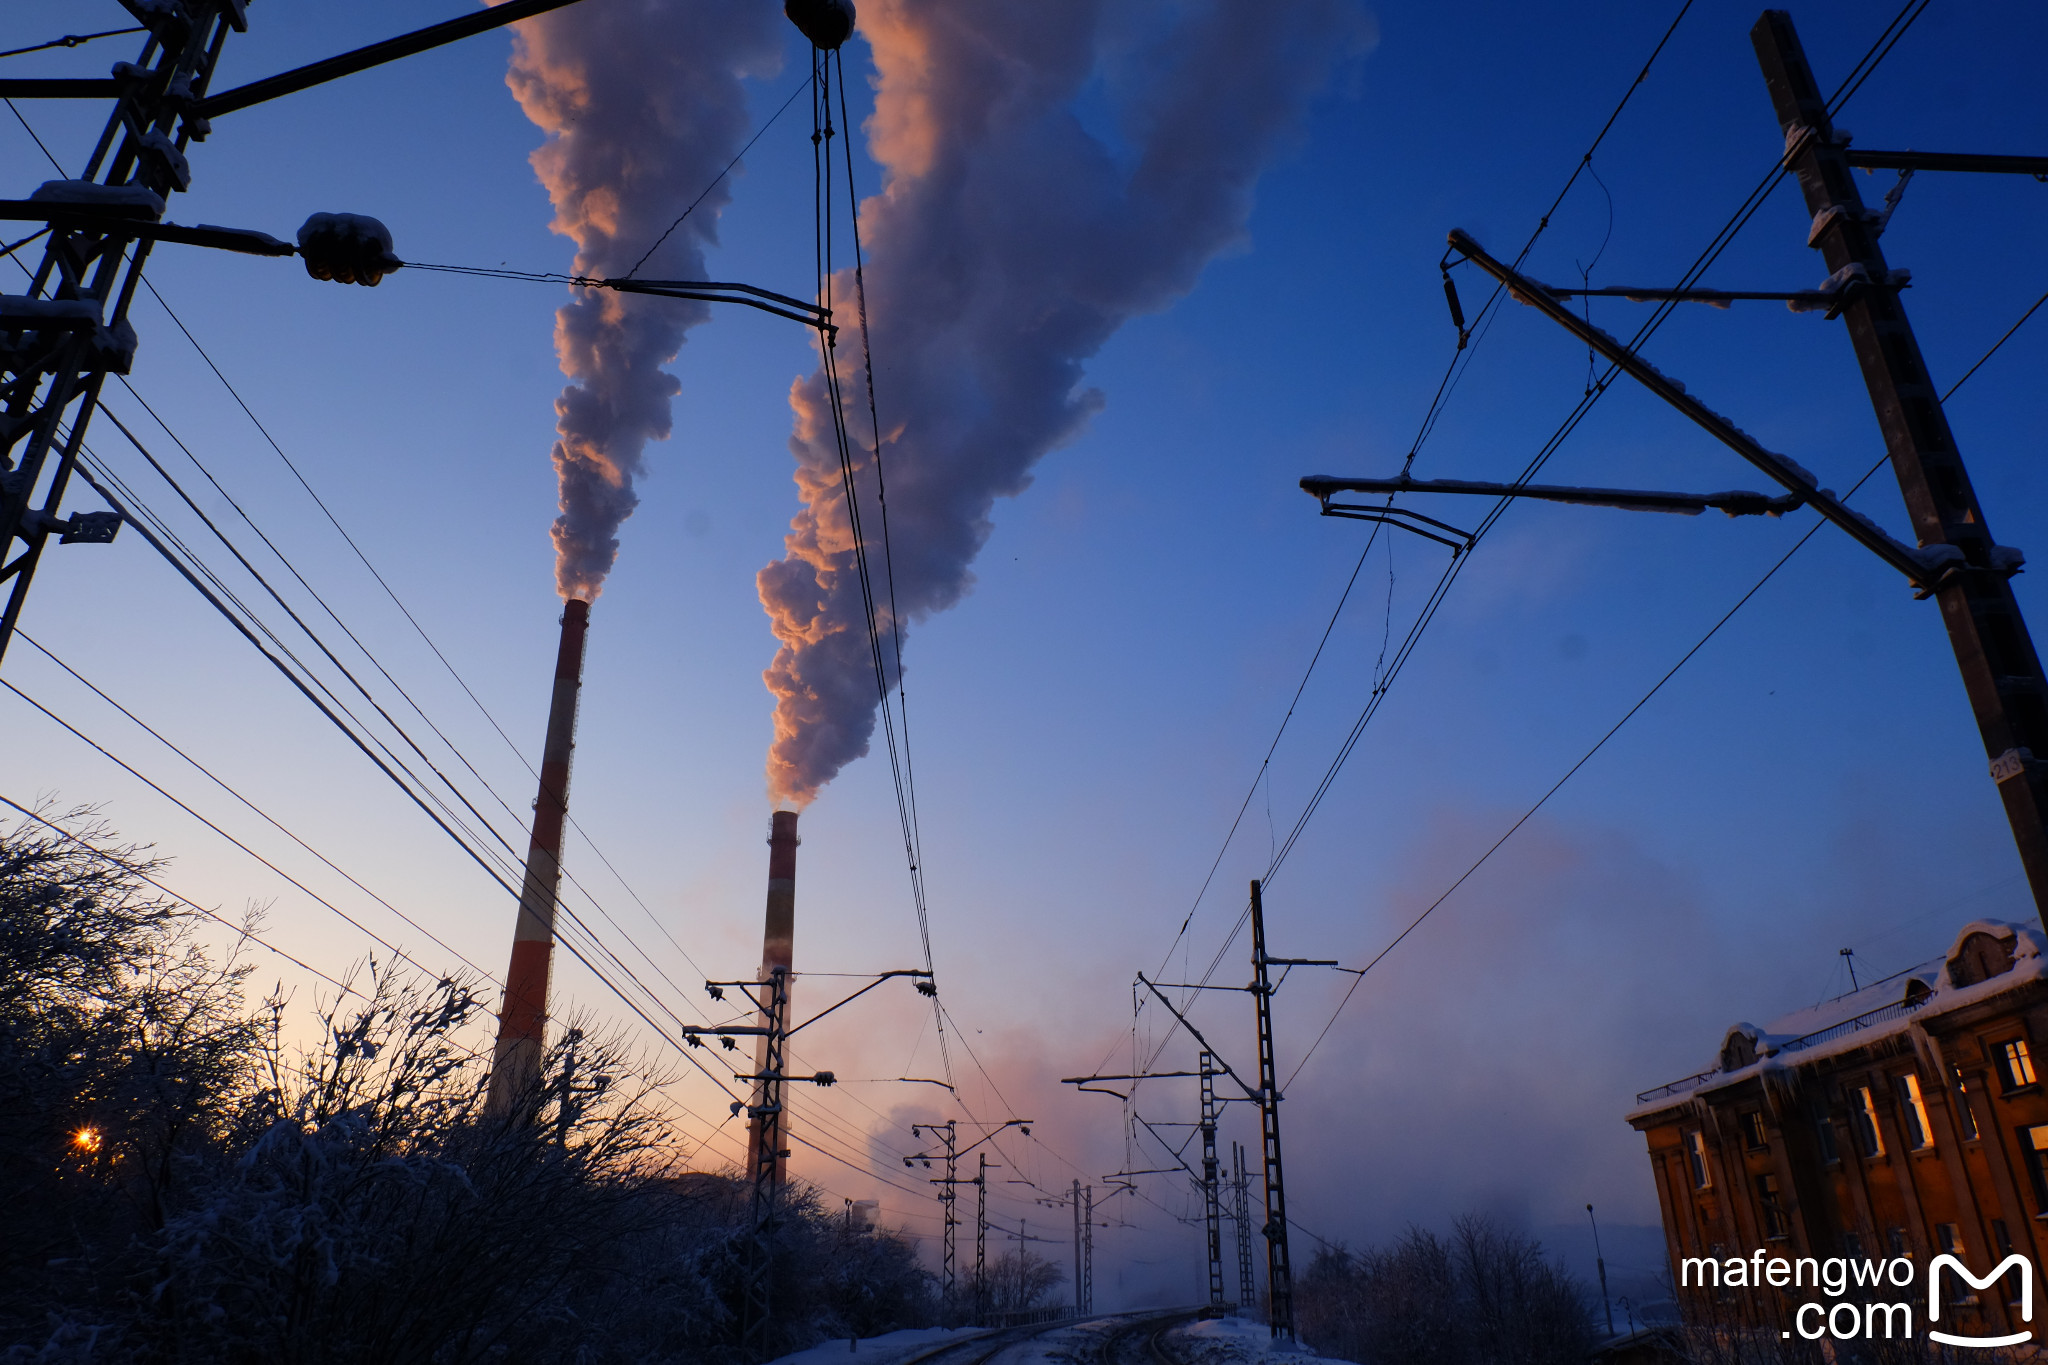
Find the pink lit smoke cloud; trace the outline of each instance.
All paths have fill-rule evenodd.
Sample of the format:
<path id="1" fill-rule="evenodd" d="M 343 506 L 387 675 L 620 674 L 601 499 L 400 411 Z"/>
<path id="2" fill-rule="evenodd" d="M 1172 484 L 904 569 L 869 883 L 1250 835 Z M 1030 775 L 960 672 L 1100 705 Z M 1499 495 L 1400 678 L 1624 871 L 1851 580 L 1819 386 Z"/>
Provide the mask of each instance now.
<path id="1" fill-rule="evenodd" d="M 784 20 L 774 5 L 757 0 L 597 0 L 518 24 L 508 83 L 528 117 L 550 135 L 531 160 L 556 209 L 552 229 L 576 241 L 575 272 L 594 277 L 624 276 L 734 154 L 748 130 L 743 76 L 773 70 L 780 58 Z M 671 434 L 670 401 L 681 386 L 661 368 L 676 357 L 686 330 L 708 317 L 708 305 L 580 289 L 556 312 L 555 345 L 562 370 L 571 380 L 556 401 L 558 439 L 551 452 L 560 485 L 560 513 L 552 527 L 560 595 L 593 600 L 617 557 L 619 527 L 635 508 L 645 445 Z M 715 242 L 718 213 L 731 196 L 721 184 L 639 269 L 642 278 L 704 278 L 704 248 Z"/>
<path id="2" fill-rule="evenodd" d="M 1036 460 L 1077 435 L 1104 398 L 1083 384 L 1083 366 L 1129 317 L 1162 309 L 1191 288 L 1207 261 L 1243 240 L 1255 183 L 1340 61 L 1370 43 L 1370 23 L 1345 0 L 1219 1 L 1142 10 L 1098 0 L 1045 0 L 1027 5 L 961 4 L 948 0 L 862 0 L 859 30 L 873 49 L 876 110 L 865 128 L 886 183 L 862 208 L 898 613 L 912 621 L 954 605 L 972 586 L 971 564 L 991 532 L 994 500 L 1026 489 Z M 764 678 L 777 703 L 767 777 L 772 798 L 801 806 L 870 744 L 878 700 L 824 380 L 817 372 L 793 384 L 795 476 L 803 504 L 786 537 L 786 556 L 758 573 L 758 589 L 780 647 Z M 1120 114 L 1126 147 L 1106 146 L 1073 112 L 1078 95 L 1101 80 Z M 876 539 L 872 455 L 856 452 L 864 532 Z M 857 349 L 840 348 L 845 394 L 866 392 Z M 1133 48 L 1122 39 L 1134 22 L 1155 29 Z M 864 413 L 851 413 L 857 448 L 868 440 Z"/>

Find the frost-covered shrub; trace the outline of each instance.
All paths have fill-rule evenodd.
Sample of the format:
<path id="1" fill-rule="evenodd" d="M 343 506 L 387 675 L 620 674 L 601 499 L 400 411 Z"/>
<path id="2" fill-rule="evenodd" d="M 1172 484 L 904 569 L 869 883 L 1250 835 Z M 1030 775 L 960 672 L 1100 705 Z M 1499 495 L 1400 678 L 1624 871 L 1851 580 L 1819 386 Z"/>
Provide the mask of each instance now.
<path id="1" fill-rule="evenodd" d="M 1585 1288 L 1544 1256 L 1540 1244 L 1478 1217 L 1460 1218 L 1447 1238 L 1416 1228 L 1390 1247 L 1356 1254 L 1341 1247 L 1322 1249 L 1295 1286 L 1295 1307 L 1302 1338 L 1325 1355 L 1372 1365 L 1574 1365 L 1585 1360 L 1594 1340 Z"/>
<path id="2" fill-rule="evenodd" d="M 80 811 L 0 829 L 0 1194 L 8 1232 L 0 1251 L 0 1363 L 74 1365 L 80 1362 L 453 1365 L 732 1363 L 753 1221 L 750 1186 L 730 1173 L 692 1172 L 647 1072 L 616 1038 L 563 1027 L 513 1119 L 486 1113 L 489 1020 L 477 983 L 369 962 L 315 1012 L 316 1031 L 295 1045 L 286 1000 L 273 995 L 250 1017 L 237 958 L 217 966 L 193 944 L 177 906 L 152 893 L 155 865 Z M 935 1321 L 933 1283 L 902 1238 L 853 1227 L 810 1188 L 793 1183 L 776 1212 L 772 1346 L 778 1351 Z"/>
<path id="3" fill-rule="evenodd" d="M 55 1353 L 97 1351 L 119 1328 L 105 1301 L 118 1284 L 116 1261 L 129 1240 L 162 1224 L 188 1161 L 220 1141 L 251 1084 L 255 1028 L 243 1015 L 240 984 L 248 969 L 232 960 L 217 966 L 191 940 L 186 917 L 146 880 L 159 868 L 146 849 L 120 844 L 90 809 L 42 809 L 0 829 L 0 1207 L 6 1210 L 7 1235 L 0 1239 L 0 1345 L 22 1343 Z"/>

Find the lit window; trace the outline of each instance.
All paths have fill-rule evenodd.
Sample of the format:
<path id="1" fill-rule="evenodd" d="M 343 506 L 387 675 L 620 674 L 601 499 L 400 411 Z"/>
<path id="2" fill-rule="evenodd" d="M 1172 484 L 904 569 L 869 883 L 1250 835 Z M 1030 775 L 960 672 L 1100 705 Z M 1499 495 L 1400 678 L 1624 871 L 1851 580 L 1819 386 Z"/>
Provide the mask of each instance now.
<path id="1" fill-rule="evenodd" d="M 1932 1128 L 1917 1073 L 1909 1073 L 1896 1079 L 1900 1102 L 1900 1113 L 1907 1147 L 1911 1150 L 1925 1150 L 1934 1147 Z"/>
<path id="2" fill-rule="evenodd" d="M 2012 1039 L 2002 1044 L 1999 1059 L 2004 1085 L 2008 1091 L 2034 1085 L 2037 1079 L 2027 1042 L 2023 1039 Z"/>
<path id="3" fill-rule="evenodd" d="M 1687 1134 L 1687 1151 L 1690 1162 L 1695 1189 L 1708 1189 L 1712 1183 L 1701 1131 L 1695 1130 Z M 2043 1129 L 2043 1133 L 2048 1133 L 2048 1129 Z"/>
<path id="4" fill-rule="evenodd" d="M 1955 1090 L 1955 1108 L 1959 1129 L 1964 1140 L 1969 1141 L 1977 1140 L 1980 1135 L 1970 1100 L 1967 1082 L 1958 1068 L 1951 1067 Z"/>
<path id="5" fill-rule="evenodd" d="M 1741 1116 L 1748 1145 L 1752 1150 L 1764 1148 L 1768 1143 L 1763 1117 L 1760 1111 L 1747 1111 Z"/>
<path id="6" fill-rule="evenodd" d="M 1884 1147 L 1878 1124 L 1873 1094 L 1869 1087 L 1858 1087 L 1853 1094 L 1852 1123 L 1861 1155 L 1866 1159 L 1875 1159 L 1884 1155 Z"/>
<path id="7" fill-rule="evenodd" d="M 2008 1228 L 2003 1220 L 1992 1220 L 1990 1225 L 2000 1261 L 2013 1255 L 2014 1249 Z M 2005 1300 L 2009 1306 L 2017 1306 L 2020 1302 L 2023 1288 L 2022 1278 L 2027 1272 L 2017 1269 L 2007 1273 L 2002 1286 Z"/>
<path id="8" fill-rule="evenodd" d="M 1767 1240 L 1783 1240 L 1787 1235 L 1786 1221 L 1779 1200 L 1778 1186 L 1775 1176 L 1768 1174 L 1756 1176 L 1755 1181 L 1765 1234 Z"/>
<path id="9" fill-rule="evenodd" d="M 2036 1198 L 2037 1213 L 2048 1214 L 2048 1125 L 2040 1125 L 2021 1129 L 2022 1151 Z"/>

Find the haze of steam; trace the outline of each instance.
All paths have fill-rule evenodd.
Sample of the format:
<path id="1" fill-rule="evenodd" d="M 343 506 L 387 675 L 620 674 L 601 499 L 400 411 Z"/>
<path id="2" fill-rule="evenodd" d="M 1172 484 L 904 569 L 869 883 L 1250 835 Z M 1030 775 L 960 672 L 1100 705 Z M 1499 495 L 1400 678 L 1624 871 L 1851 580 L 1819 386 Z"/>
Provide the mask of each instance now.
<path id="1" fill-rule="evenodd" d="M 1204 263 L 1242 238 L 1255 180 L 1339 59 L 1363 48 L 1370 27 L 1344 0 L 1224 0 L 1171 7 L 1115 5 L 1103 0 L 1036 0 L 1030 4 L 961 4 L 954 0 L 861 0 L 860 25 L 877 65 L 876 109 L 866 131 L 886 184 L 862 209 L 898 612 L 911 620 L 953 605 L 972 584 L 969 566 L 990 533 L 993 499 L 1022 492 L 1039 457 L 1075 436 L 1103 398 L 1081 385 L 1084 364 L 1128 317 L 1161 308 L 1190 288 Z M 877 697 L 824 383 L 817 373 L 794 384 L 796 478 L 804 505 L 786 538 L 786 557 L 759 572 L 758 589 L 781 647 L 764 677 L 778 704 L 767 773 L 772 797 L 800 805 L 869 746 Z M 1127 146 L 1112 152 L 1072 112 L 1085 85 L 1102 79 L 1118 109 Z M 871 459 L 860 459 L 863 530 L 877 540 Z M 846 395 L 864 394 L 857 347 L 840 346 Z M 1172 24 L 1131 47 L 1118 39 L 1129 26 Z M 856 410 L 856 446 L 868 441 L 865 411 Z M 838 299 L 852 301 L 852 280 L 841 280 Z"/>
<path id="2" fill-rule="evenodd" d="M 624 276 L 733 155 L 747 132 L 747 111 L 740 76 L 775 66 L 783 20 L 772 4 L 724 0 L 602 0 L 565 9 L 518 24 L 508 83 L 528 117 L 550 135 L 531 160 L 556 209 L 552 229 L 576 241 L 575 272 L 596 277 Z M 595 599 L 617 556 L 619 527 L 635 508 L 645 445 L 671 434 L 670 401 L 681 386 L 661 368 L 678 353 L 685 331 L 708 316 L 707 305 L 578 289 L 556 315 L 555 348 L 569 382 L 556 401 L 558 439 L 551 454 L 559 481 L 559 515 L 552 526 L 558 589 L 564 598 Z M 703 247 L 715 241 L 717 214 L 730 197 L 722 184 L 638 271 L 640 278 L 704 278 Z"/>

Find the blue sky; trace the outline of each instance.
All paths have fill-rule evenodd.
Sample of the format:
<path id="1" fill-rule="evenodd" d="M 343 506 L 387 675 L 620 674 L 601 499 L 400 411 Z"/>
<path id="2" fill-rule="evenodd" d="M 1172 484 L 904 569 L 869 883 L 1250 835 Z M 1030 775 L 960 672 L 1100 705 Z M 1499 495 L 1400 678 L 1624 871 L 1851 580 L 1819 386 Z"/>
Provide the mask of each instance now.
<path id="1" fill-rule="evenodd" d="M 1368 527 L 1316 517 L 1300 475 L 1395 472 L 1455 344 L 1435 267 L 1452 226 L 1507 256 L 1520 248 L 1676 12 L 1676 5 L 1372 7 L 1377 42 L 1342 65 L 1260 182 L 1245 238 L 1168 309 L 1130 321 L 1086 367 L 1106 405 L 996 516 L 966 600 L 912 629 L 905 658 L 935 957 L 945 1001 L 993 1083 L 955 1049 L 966 1112 L 879 1077 L 937 1074 L 928 1016 L 907 990 L 848 1010 L 804 1050 L 854 1083 L 811 1104 L 813 1137 L 898 1183 L 911 1121 L 1025 1114 L 1034 1138 L 1001 1140 L 1006 1165 L 1048 1190 L 1162 1156 L 1127 1139 L 1116 1103 L 1056 1085 L 1160 1033 L 1155 1011 L 1132 1023 L 1131 975 L 1162 967 L 1364 546 Z M 1478 1207 L 1545 1229 L 1594 1202 L 1619 1225 L 1656 1223 L 1648 1166 L 1622 1116 L 1636 1091 L 1705 1066 L 1721 1028 L 1846 989 L 1838 948 L 1854 946 L 1864 979 L 1940 953 L 1963 921 L 2033 913 L 1938 617 L 1867 553 L 1824 530 L 1474 877 L 1370 975 L 1295 1083 L 1287 1107 L 1295 1216 L 1320 1236 L 1362 1242 Z M 162 248 L 154 283 L 523 753 L 538 750 L 553 646 L 553 287 L 402 271 L 374 291 L 314 283 L 295 264 Z M 1274 951 L 1362 963 L 1464 872 L 1808 530 L 1809 519 L 1682 518 L 1524 505 L 1483 542 L 1276 880 L 1268 902 Z M 787 391 L 813 357 L 793 325 L 733 309 L 694 331 L 671 369 L 683 386 L 593 622 L 572 806 L 627 885 L 577 842 L 569 868 L 675 982 L 747 973 L 758 950 L 772 641 L 753 586 L 794 513 Z M 512 907 L 147 549 L 133 535 L 47 558 L 24 629 L 467 956 L 499 970 Z M 406 260 L 561 271 L 570 259 L 526 158 L 540 139 L 502 84 L 509 41 L 496 34 L 220 120 L 172 216 L 290 234 L 314 210 L 376 214 Z M 1529 258 L 1543 279 L 1673 283 L 1772 163 L 1780 141 L 1747 38 L 1754 8 L 1696 3 Z M 532 782 L 166 316 L 143 301 L 135 385 L 507 800 L 521 810 Z M 1679 311 L 1646 352 L 1767 444 L 1846 488 L 1881 448 L 1840 326 L 1770 304 Z M 1445 562 L 1438 546 L 1380 538 L 1167 975 L 1204 969 L 1368 697 L 1383 639 L 1399 641 Z M 1884 239 L 1937 383 L 1953 384 L 2042 292 L 2043 188 L 2028 177 L 1917 176 Z M 2048 144 L 2031 66 L 2048 33 L 2037 7 L 1931 5 L 1839 117 L 1863 146 L 2030 152 Z M 209 906 L 269 902 L 267 938 L 334 972 L 367 940 L 9 696 L 7 795 L 99 802 L 122 831 L 176 858 L 168 883 Z M 885 763 L 852 765 L 803 816 L 798 967 L 851 972 L 916 965 L 920 956 Z M 1586 353 L 1532 311 L 1510 305 L 1490 328 L 1414 466 L 1418 477 L 1512 478 L 1583 394 Z M 1994 530 L 2026 549 L 2048 506 L 2038 459 L 2048 327 L 2037 317 L 1953 398 L 1948 411 Z M 1683 489 L 1762 488 L 1761 477 L 1649 396 L 1617 385 L 1544 470 L 1546 480 Z M 801 295 L 810 287 L 809 170 L 802 101 L 748 155 L 709 265 L 715 275 Z M 434 951 L 17 642 L 6 677 L 408 949 Z M 416 5 L 253 6 L 220 81 L 250 79 L 421 23 Z M 1097 1249 L 1126 1295 L 1186 1296 L 1198 1250 L 1183 1188 L 1158 1177 Z M 1724 288 L 1810 288 L 1824 275 L 1795 195 L 1782 186 L 1705 278 Z M 1862 56 L 1892 8 L 1812 3 L 1792 12 L 1825 89 Z M 1290 1070 L 1326 1023 L 1348 979 L 1299 972 L 1280 999 L 1281 1057 Z M 2 46 L 124 22 L 117 6 L 13 5 Z M 90 146 L 89 110 L 18 105 L 67 168 Z M 118 40 L 8 62 L 9 74 L 96 74 L 126 51 Z M 53 172 L 13 118 L 0 118 L 0 157 L 22 194 Z M 1249 1059 L 1250 1010 L 1231 994 L 1201 1004 L 1205 1032 Z M 783 67 L 749 85 L 758 123 L 796 87 L 803 63 L 792 32 Z M 108 425 L 92 443 L 159 506 L 173 500 Z M 557 989 L 606 1017 L 628 1017 L 603 987 L 563 960 Z M 1114 58 L 1075 113 L 1113 142 Z M 1896 487 L 1882 470 L 1854 505 L 1903 533 Z M 806 1149 L 796 1168 L 850 1197 L 869 1179 Z M 929 1233 L 930 1200 L 883 1188 L 887 1216 Z M 173 442 L 122 392 L 109 405 L 161 456 Z M 1139 1110 L 1184 1119 L 1192 1096 L 1154 1085 Z M 1001 1219 L 1064 1226 L 1006 1185 Z M 1594 321 L 1632 332 L 1642 306 L 1600 300 Z M 724 1097 L 688 1080 L 678 1101 L 718 1118 Z M 700 1138 L 707 1164 L 730 1158 L 731 1126 Z M 2023 608 L 2042 619 L 2038 572 L 2014 580 Z M 1416 505 L 1469 525 L 1476 507 Z"/>

